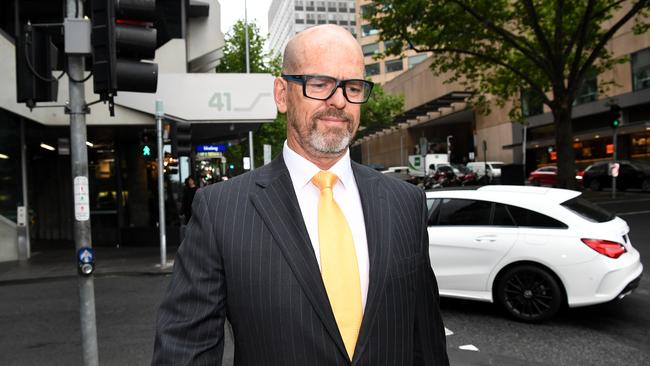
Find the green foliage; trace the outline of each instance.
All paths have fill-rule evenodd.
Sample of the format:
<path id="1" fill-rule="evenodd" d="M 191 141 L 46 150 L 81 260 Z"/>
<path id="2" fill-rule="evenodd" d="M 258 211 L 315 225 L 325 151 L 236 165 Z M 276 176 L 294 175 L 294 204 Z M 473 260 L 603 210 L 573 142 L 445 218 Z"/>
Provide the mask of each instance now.
<path id="1" fill-rule="evenodd" d="M 245 56 L 245 30 L 243 21 L 239 20 L 227 34 L 224 49 L 224 56 L 215 70 L 219 73 L 246 73 Z M 261 36 L 259 28 L 253 23 L 248 23 L 249 41 L 249 65 L 251 73 L 270 73 L 279 77 L 281 71 L 282 59 L 280 55 L 273 57 L 263 52 L 265 38 Z M 275 121 L 270 123 L 263 123 L 254 134 L 255 167 L 261 166 L 263 161 L 263 144 L 271 144 L 274 157 L 281 150 L 286 136 L 286 116 L 279 114 Z M 225 154 L 227 160 L 241 168 L 243 156 L 248 156 L 248 140 L 242 136 L 241 143 L 230 146 Z"/>
<path id="2" fill-rule="evenodd" d="M 358 135 L 363 135 L 369 132 L 380 130 L 392 126 L 394 117 L 401 113 L 404 102 L 404 96 L 394 96 L 385 93 L 381 85 L 377 84 L 373 87 L 371 96 L 367 103 L 361 105 L 361 119 L 360 124 L 363 128 Z"/>
<path id="3" fill-rule="evenodd" d="M 400 54 L 406 49 L 433 53 L 432 71 L 437 74 L 450 72 L 454 75 L 448 82 L 459 82 L 475 93 L 470 100 L 480 112 L 489 113 L 489 95 L 495 96 L 497 105 L 502 106 L 509 100 L 515 100 L 515 109 L 509 115 L 516 120 L 522 120 L 519 96 L 523 90 L 538 95 L 554 114 L 556 126 L 566 124 L 563 128 L 556 127 L 556 136 L 561 184 L 572 178 L 573 158 L 569 156 L 571 140 L 570 113 L 573 102 L 586 76 L 591 72 L 601 73 L 612 68 L 619 63 L 626 62 L 626 58 L 615 58 L 606 46 L 616 32 L 626 23 L 633 20 L 635 33 L 640 34 L 648 30 L 649 0 L 594 0 L 576 1 L 554 0 L 374 0 L 373 5 L 366 9 L 365 16 L 380 33 L 381 40 L 398 40 L 386 53 Z M 599 80 L 599 88 L 611 84 L 610 80 Z"/>

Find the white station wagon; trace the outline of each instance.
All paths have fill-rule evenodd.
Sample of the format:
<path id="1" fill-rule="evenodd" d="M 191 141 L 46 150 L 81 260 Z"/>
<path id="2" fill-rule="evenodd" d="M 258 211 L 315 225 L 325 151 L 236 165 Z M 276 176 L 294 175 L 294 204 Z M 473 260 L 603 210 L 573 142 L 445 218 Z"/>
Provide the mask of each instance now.
<path id="1" fill-rule="evenodd" d="M 629 228 L 626 222 L 580 197 L 580 192 L 562 189 L 521 186 L 485 186 L 477 189 L 437 190 L 426 193 L 429 210 L 428 234 L 431 263 L 436 275 L 441 296 L 493 302 L 497 303 L 516 319 L 531 322 L 546 320 L 555 315 L 562 306 L 576 307 L 606 302 L 627 295 L 638 286 L 643 271 L 639 253 L 632 245 L 628 236 Z"/>

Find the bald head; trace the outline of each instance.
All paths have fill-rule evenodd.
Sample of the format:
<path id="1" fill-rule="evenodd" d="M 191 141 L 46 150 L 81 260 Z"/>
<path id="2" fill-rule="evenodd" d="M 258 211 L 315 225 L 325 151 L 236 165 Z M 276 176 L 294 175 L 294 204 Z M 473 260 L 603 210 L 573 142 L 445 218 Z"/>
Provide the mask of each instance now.
<path id="1" fill-rule="evenodd" d="M 289 40 L 284 52 L 282 72 L 286 74 L 291 74 L 299 72 L 305 65 L 308 60 L 318 59 L 333 54 L 332 50 L 341 51 L 355 59 L 362 70 L 363 68 L 363 56 L 361 48 L 359 44 L 349 31 L 344 28 L 337 25 L 328 24 L 311 27 L 297 34 Z"/>

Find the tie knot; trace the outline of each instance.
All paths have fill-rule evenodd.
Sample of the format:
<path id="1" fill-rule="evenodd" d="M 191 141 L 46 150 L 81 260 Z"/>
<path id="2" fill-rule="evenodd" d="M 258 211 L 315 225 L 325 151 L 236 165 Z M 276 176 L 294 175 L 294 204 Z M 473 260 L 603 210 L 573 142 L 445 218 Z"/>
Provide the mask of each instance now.
<path id="1" fill-rule="evenodd" d="M 331 189 L 338 179 L 337 175 L 328 171 L 321 171 L 315 175 L 311 180 L 313 184 L 317 186 L 321 191 L 328 188 Z"/>

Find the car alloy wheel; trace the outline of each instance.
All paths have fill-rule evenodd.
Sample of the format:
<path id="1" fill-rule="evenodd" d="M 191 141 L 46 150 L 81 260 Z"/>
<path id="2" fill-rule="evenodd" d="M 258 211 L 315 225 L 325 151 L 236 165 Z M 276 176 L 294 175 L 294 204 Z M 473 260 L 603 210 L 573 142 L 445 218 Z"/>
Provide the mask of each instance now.
<path id="1" fill-rule="evenodd" d="M 593 179 L 590 183 L 589 185 L 589 189 L 592 191 L 600 191 L 602 188 L 600 183 L 597 179 Z"/>
<path id="2" fill-rule="evenodd" d="M 526 322 L 537 322 L 549 319 L 555 315 L 560 309 L 562 302 L 562 291 L 558 282 L 553 275 L 546 270 L 534 265 L 520 265 L 510 269 L 498 280 L 496 290 L 497 301 L 506 311 L 509 315 L 518 320 Z"/>

